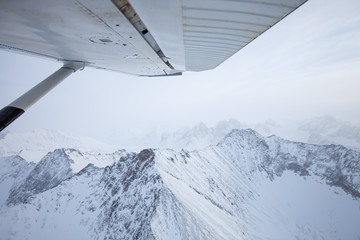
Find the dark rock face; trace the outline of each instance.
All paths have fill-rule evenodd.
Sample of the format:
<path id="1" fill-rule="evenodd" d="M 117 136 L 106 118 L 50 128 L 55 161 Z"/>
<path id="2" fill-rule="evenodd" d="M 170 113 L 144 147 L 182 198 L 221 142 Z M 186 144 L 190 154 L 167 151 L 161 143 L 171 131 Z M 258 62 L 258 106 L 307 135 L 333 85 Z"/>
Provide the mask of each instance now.
<path id="1" fill-rule="evenodd" d="M 28 175 L 20 185 L 12 189 L 8 198 L 6 202 L 8 205 L 26 202 L 27 199 L 32 196 L 50 189 L 56 186 L 66 179 L 72 176 L 73 173 L 70 167 L 70 161 L 63 149 L 60 149 L 46 155 L 35 167 Z"/>
<path id="2" fill-rule="evenodd" d="M 160 191 L 162 184 L 160 176 L 155 169 L 154 154 L 153 150 L 144 150 L 138 154 L 130 154 L 126 157 L 122 157 L 118 163 L 104 169 L 100 183 L 101 189 L 103 193 L 101 211 L 97 221 L 98 223 L 95 231 L 104 235 L 104 239 L 154 239 L 151 229 L 150 222 L 156 210 L 158 204 Z"/>

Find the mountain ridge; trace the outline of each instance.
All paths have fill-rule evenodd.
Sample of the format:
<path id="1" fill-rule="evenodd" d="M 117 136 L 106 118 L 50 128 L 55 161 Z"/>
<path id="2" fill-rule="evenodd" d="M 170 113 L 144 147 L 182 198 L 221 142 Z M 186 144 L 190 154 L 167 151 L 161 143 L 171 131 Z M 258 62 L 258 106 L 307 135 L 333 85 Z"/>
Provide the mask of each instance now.
<path id="1" fill-rule="evenodd" d="M 50 153 L 35 165 L 30 163 L 33 168 L 30 172 L 24 172 L 19 181 L 26 179 L 23 175 L 31 174 L 35 168 L 40 169 L 45 173 L 49 169 L 40 168 L 46 160 L 57 165 L 63 160 L 63 176 L 39 191 L 31 191 L 33 182 L 28 181 L 29 186 L 24 190 L 21 184 L 13 185 L 15 192 L 29 194 L 10 204 L 0 205 L 0 228 L 6 238 L 13 239 L 36 239 L 43 238 L 64 239 L 127 239 L 131 238 L 144 239 L 276 239 L 335 239 L 354 239 L 360 236 L 355 224 L 360 221 L 359 199 L 360 183 L 360 153 L 341 146 L 332 145 L 322 146 L 289 141 L 276 136 L 264 137 L 250 129 L 230 131 L 218 144 L 196 151 L 177 151 L 170 149 L 146 149 L 138 153 L 115 152 L 105 164 L 96 166 L 91 160 L 81 168 L 71 168 L 71 156 L 77 156 L 72 160 L 86 162 L 86 155 L 75 149 L 60 149 Z M 13 176 L 2 171 L 0 187 Z M 11 158 L 0 158 L 8 163 Z M 336 208 L 333 204 L 341 202 L 340 206 Z M 24 164 L 19 156 L 13 156 Z"/>

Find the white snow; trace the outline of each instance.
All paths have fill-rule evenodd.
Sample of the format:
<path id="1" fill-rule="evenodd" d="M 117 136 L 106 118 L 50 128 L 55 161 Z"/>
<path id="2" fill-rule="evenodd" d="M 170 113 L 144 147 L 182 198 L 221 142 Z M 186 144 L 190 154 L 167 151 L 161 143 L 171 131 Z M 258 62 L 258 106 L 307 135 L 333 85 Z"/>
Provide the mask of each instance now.
<path id="1" fill-rule="evenodd" d="M 330 187 L 319 177 L 313 176 L 302 177 L 291 171 L 286 171 L 281 177 L 277 177 L 272 181 L 264 181 L 257 190 L 257 196 L 255 199 L 254 205 L 263 207 L 258 212 L 251 213 L 259 216 L 252 226 L 260 235 L 260 239 L 292 239 L 296 237 L 300 239 L 359 239 L 360 235 L 359 229 L 360 217 L 360 201 L 354 199 L 340 188 Z"/>

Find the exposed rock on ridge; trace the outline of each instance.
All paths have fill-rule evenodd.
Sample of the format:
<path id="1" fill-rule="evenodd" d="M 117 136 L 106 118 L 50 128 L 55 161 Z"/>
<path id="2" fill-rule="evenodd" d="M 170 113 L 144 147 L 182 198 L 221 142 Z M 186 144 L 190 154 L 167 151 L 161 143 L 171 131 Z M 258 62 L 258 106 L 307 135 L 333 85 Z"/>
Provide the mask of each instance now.
<path id="1" fill-rule="evenodd" d="M 8 199 L 8 206 L 4 205 L 0 207 L 0 229 L 9 239 L 38 239 L 40 233 L 41 237 L 63 238 L 110 239 L 258 239 L 269 238 L 304 239 L 315 236 L 319 239 L 355 237 L 360 236 L 360 232 L 349 223 L 349 227 L 341 233 L 341 228 L 332 231 L 333 225 L 316 226 L 311 222 L 303 223 L 295 218 L 287 221 L 284 226 L 282 214 L 287 214 L 281 209 L 272 209 L 264 195 L 263 186 L 274 187 L 278 179 L 286 178 L 290 185 L 294 178 L 326 184 L 349 203 L 359 203 L 360 193 L 360 153 L 335 145 L 321 146 L 292 142 L 273 136 L 265 138 L 250 129 L 245 130 L 233 130 L 216 146 L 211 146 L 201 151 L 143 150 L 139 154 L 122 152 L 109 158 L 119 158 L 116 162 L 104 168 L 89 165 L 77 173 L 71 168 L 73 152 L 79 160 L 82 155 L 72 151 L 61 149 L 47 155 L 30 172 L 24 172 L 26 180 L 14 185 Z M 70 232 L 57 236 L 44 230 L 56 227 L 61 233 L 63 228 Z M 13 175 L 2 172 L 0 179 L 8 179 Z M 360 212 L 354 208 L 354 219 L 360 219 Z M 265 227 L 259 230 L 259 226 L 265 226 L 280 232 L 270 232 Z M 294 177 L 289 178 L 287 172 L 295 172 Z M 306 193 L 306 189 L 300 187 L 295 190 Z M 338 215 L 334 215 L 333 219 L 340 219 Z M 72 220 L 65 221 L 70 215 Z M 20 229 L 31 229 L 25 232 Z"/>

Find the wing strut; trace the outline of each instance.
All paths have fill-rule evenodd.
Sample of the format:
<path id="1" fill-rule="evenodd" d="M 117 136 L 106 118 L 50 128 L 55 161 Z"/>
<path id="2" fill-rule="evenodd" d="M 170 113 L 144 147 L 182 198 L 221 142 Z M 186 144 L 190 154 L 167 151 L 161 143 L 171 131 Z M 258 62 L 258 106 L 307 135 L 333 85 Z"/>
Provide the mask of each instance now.
<path id="1" fill-rule="evenodd" d="M 16 119 L 21 115 L 31 106 L 52 89 L 62 81 L 70 75 L 76 71 L 85 67 L 85 62 L 79 62 L 69 61 L 64 63 L 64 64 L 61 68 L 44 80 L 18 98 L 7 106 L 0 110 L 0 132 L 4 129 Z"/>

